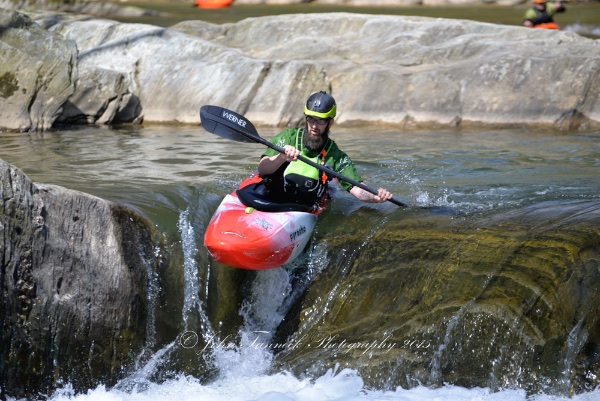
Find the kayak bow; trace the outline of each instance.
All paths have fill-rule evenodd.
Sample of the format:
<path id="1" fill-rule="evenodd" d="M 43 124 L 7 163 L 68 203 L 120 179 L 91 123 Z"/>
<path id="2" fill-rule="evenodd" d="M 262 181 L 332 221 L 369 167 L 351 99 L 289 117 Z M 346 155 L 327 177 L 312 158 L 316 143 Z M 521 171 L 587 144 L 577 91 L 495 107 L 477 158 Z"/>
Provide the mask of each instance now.
<path id="1" fill-rule="evenodd" d="M 237 190 L 223 199 L 212 218 L 205 233 L 204 243 L 213 259 L 221 263 L 238 268 L 254 270 L 264 270 L 277 268 L 295 259 L 302 252 L 309 241 L 317 221 L 318 212 L 294 211 L 263 211 L 244 205 L 238 197 Z M 243 188 L 254 180 L 249 177 L 239 188 Z"/>

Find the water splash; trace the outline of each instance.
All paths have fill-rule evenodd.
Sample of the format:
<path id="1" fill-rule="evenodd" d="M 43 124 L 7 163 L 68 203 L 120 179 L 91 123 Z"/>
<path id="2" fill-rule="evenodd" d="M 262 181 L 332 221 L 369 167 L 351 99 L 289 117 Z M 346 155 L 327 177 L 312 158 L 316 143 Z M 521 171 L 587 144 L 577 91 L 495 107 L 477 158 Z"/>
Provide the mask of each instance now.
<path id="1" fill-rule="evenodd" d="M 437 385 L 441 384 L 443 362 L 446 357 L 447 349 L 454 340 L 454 335 L 455 329 L 466 312 L 473 302 L 472 301 L 462 306 L 451 318 L 448 322 L 443 340 L 438 347 L 432 358 L 430 376 L 430 384 Z"/>
<path id="2" fill-rule="evenodd" d="M 251 288 L 250 295 L 243 303 L 241 313 L 244 318 L 245 326 L 243 330 L 248 331 L 256 331 L 271 332 L 275 330 L 285 315 L 285 311 L 280 309 L 281 306 L 292 291 L 289 272 L 280 268 L 257 272 Z"/>
<path id="3" fill-rule="evenodd" d="M 282 305 L 292 290 L 288 271 L 281 269 L 268 270 L 256 272 L 248 296 L 244 301 L 239 312 L 243 319 L 244 323 L 239 332 L 237 338 L 231 338 L 217 339 L 210 339 L 212 346 L 207 350 L 211 364 L 218 372 L 218 380 L 228 383 L 243 380 L 251 380 L 267 373 L 272 363 L 274 350 L 285 345 L 273 343 L 273 336 L 276 329 L 285 315 Z"/>
<path id="4" fill-rule="evenodd" d="M 85 394 L 74 394 L 72 388 L 66 387 L 55 394 L 50 400 L 55 401 L 75 400 L 80 401 L 244 401 L 429 401 L 433 400 L 454 401 L 596 401 L 600 396 L 599 390 L 570 397 L 553 396 L 540 394 L 528 397 L 523 390 L 507 390 L 496 392 L 486 388 L 465 388 L 457 386 L 445 385 L 438 388 L 431 388 L 420 386 L 410 389 L 398 388 L 392 391 L 380 391 L 365 389 L 360 375 L 355 371 L 348 369 L 330 369 L 326 374 L 313 380 L 309 378 L 299 379 L 285 372 L 271 375 L 260 375 L 244 378 L 223 378 L 209 385 L 203 385 L 195 378 L 182 375 L 162 383 L 151 383 L 144 392 L 128 393 L 118 389 L 108 389 L 103 385 L 89 391 Z"/>
<path id="5" fill-rule="evenodd" d="M 189 320 L 191 316 L 199 316 L 201 323 L 201 332 L 205 339 L 216 336 L 202 307 L 202 303 L 199 297 L 199 287 L 196 238 L 193 226 L 189 220 L 189 208 L 180 213 L 178 224 L 181 236 L 181 243 L 184 256 L 184 302 L 182 310 L 182 318 L 184 322 L 184 333 L 190 332 L 190 324 Z M 161 349 L 150 356 L 148 360 L 132 374 L 121 380 L 115 385 L 115 389 L 129 393 L 139 393 L 147 390 L 152 383 L 152 377 L 158 373 L 175 349 L 174 345 L 182 342 L 180 337 L 178 341 L 169 343 Z M 157 273 L 149 270 L 148 285 L 149 309 L 152 313 L 148 320 L 147 334 L 153 346 L 155 342 L 155 317 L 153 313 L 159 292 L 158 277 Z M 146 347 L 136 360 L 136 366 L 146 359 L 151 347 Z M 155 258 L 160 258 L 159 250 L 155 250 Z"/>
<path id="6" fill-rule="evenodd" d="M 153 349 L 156 344 L 156 317 L 157 301 L 159 298 L 160 288 L 158 271 L 155 269 L 153 264 L 148 264 L 147 275 L 147 292 L 148 314 L 146 328 L 146 349 Z M 162 256 L 161 251 L 159 247 L 155 247 L 154 254 L 155 260 L 157 261 L 156 265 L 160 267 Z"/>
<path id="7" fill-rule="evenodd" d="M 585 320 L 585 316 L 575 325 L 569 334 L 566 343 L 567 348 L 565 353 L 564 362 L 563 376 L 561 380 L 560 386 L 563 394 L 570 394 L 573 381 L 572 374 L 573 376 L 573 367 L 579 354 L 587 339 L 588 335 L 587 331 L 583 327 Z"/>
<path id="8" fill-rule="evenodd" d="M 123 391 L 127 393 L 137 393 L 146 391 L 152 384 L 151 378 L 162 365 L 166 356 L 172 349 L 175 343 L 172 342 L 157 352 L 153 354 L 147 363 L 128 377 L 119 381 L 114 387 L 115 390 Z"/>
<path id="9" fill-rule="evenodd" d="M 183 318 L 186 330 L 190 329 L 188 320 L 193 312 L 201 310 L 201 302 L 199 298 L 198 263 L 197 265 L 198 248 L 196 246 L 196 240 L 193 226 L 189 221 L 189 208 L 180 213 L 178 227 L 181 233 L 181 241 L 184 257 L 184 291 Z"/>

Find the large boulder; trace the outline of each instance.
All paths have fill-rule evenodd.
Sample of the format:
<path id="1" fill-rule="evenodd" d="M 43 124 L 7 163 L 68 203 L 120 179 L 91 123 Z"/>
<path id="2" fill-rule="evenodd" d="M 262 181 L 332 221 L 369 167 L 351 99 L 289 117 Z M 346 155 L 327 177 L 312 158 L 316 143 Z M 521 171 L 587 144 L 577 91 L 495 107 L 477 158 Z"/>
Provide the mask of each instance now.
<path id="1" fill-rule="evenodd" d="M 0 125 L 23 129 L 44 128 L 55 122 L 108 123 L 143 119 L 154 122 L 199 123 L 198 108 L 204 104 L 219 104 L 245 114 L 259 125 L 295 125 L 301 120 L 304 100 L 315 90 L 324 89 L 332 92 L 338 103 L 338 124 L 382 124 L 402 127 L 421 126 L 449 126 L 474 124 L 509 126 L 518 124 L 541 125 L 562 129 L 591 129 L 600 126 L 600 55 L 596 41 L 571 33 L 457 20 L 343 13 L 277 16 L 247 19 L 234 24 L 217 25 L 199 21 L 186 21 L 168 29 L 142 24 L 122 24 L 114 21 L 43 14 L 35 17 L 35 21 L 55 34 L 38 46 L 21 39 L 41 30 L 20 14 L 3 12 L 12 17 L 5 41 L 14 38 L 11 45 L 0 49 L 10 57 L 14 54 L 43 55 L 42 60 L 55 60 L 51 44 L 76 42 L 79 51 L 77 62 L 68 57 L 70 64 L 48 70 L 35 64 L 19 63 L 20 69 L 6 63 L 0 79 L 0 95 L 7 99 L 10 106 L 0 112 Z M 59 85 L 53 74 L 70 77 L 68 89 Z M 81 71 L 74 94 L 73 79 L 76 70 Z"/>
<path id="2" fill-rule="evenodd" d="M 322 89 L 330 90 L 338 102 L 338 124 L 442 125 L 449 126 L 474 123 L 495 125 L 532 124 L 568 129 L 596 127 L 600 120 L 600 57 L 596 41 L 568 32 L 555 32 L 467 21 L 412 17 L 335 13 L 314 15 L 287 15 L 247 19 L 234 24 L 216 25 L 200 21 L 188 21 L 168 29 L 136 24 L 122 24 L 105 20 L 59 22 L 49 28 L 78 43 L 80 67 L 93 66 L 117 71 L 129 77 L 132 93 L 139 99 L 146 121 L 172 121 L 198 123 L 198 107 L 203 104 L 220 104 L 243 113 L 260 125 L 294 125 L 302 116 L 302 102 L 313 90 Z"/>
<path id="3" fill-rule="evenodd" d="M 260 123 L 271 124 L 284 122 L 289 114 L 299 116 L 296 102 L 304 100 L 304 90 L 319 88 L 330 89 L 338 102 L 338 123 L 363 123 L 449 125 L 476 123 L 499 125 L 523 124 L 550 125 L 560 128 L 578 128 L 600 123 L 600 103 L 597 96 L 588 96 L 600 90 L 600 54 L 597 50 L 597 42 L 569 32 L 556 32 L 459 20 L 447 20 L 421 17 L 377 16 L 336 13 L 320 15 L 284 15 L 276 17 L 249 19 L 216 29 L 198 21 L 190 21 L 171 27 L 234 49 L 254 60 L 272 60 L 271 67 L 256 87 L 255 96 L 247 108 L 248 117 Z"/>
<path id="4" fill-rule="evenodd" d="M 155 323 L 149 318 L 147 290 L 149 273 L 157 269 L 153 235 L 148 223 L 130 210 L 102 199 L 57 186 L 33 184 L 20 170 L 0 160 L 0 283 L 2 290 L 0 297 L 0 387 L 4 393 L 19 398 L 48 392 L 59 383 L 71 383 L 76 390 L 85 390 L 99 383 L 111 384 L 126 374 L 150 340 L 147 336 L 152 332 L 147 326 Z"/>
<path id="5" fill-rule="evenodd" d="M 77 49 L 74 41 L 64 39 L 58 34 L 46 31 L 24 14 L 0 9 L 0 103 L 0 127 L 22 130 L 41 129 L 49 128 L 58 116 L 64 103 L 75 90 L 75 80 L 77 76 Z"/>

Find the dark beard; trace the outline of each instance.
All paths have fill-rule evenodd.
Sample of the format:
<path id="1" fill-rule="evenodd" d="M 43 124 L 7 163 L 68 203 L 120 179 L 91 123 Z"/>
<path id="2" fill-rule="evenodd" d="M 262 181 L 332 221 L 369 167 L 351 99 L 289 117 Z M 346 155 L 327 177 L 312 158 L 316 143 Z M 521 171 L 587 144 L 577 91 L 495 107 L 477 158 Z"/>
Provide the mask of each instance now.
<path id="1" fill-rule="evenodd" d="M 316 137 L 311 136 L 308 132 L 309 132 L 307 126 L 305 129 L 305 134 L 303 139 L 303 143 L 306 148 L 312 151 L 317 153 L 321 151 L 325 145 L 328 139 L 328 134 L 329 130 L 323 133 L 323 135 Z"/>

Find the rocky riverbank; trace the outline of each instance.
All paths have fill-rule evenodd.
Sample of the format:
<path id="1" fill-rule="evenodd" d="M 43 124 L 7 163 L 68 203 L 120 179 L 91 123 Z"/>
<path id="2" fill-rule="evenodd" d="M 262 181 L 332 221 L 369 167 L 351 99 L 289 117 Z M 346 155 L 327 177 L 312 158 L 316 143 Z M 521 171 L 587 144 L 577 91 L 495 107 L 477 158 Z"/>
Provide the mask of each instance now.
<path id="1" fill-rule="evenodd" d="M 425 126 L 451 126 L 475 124 L 505 126 L 517 124 L 542 125 L 560 129 L 589 129 L 600 126 L 600 62 L 599 42 L 569 33 L 457 20 L 341 13 L 310 15 L 287 15 L 249 19 L 233 24 L 217 25 L 199 21 L 183 22 L 169 29 L 140 24 L 124 24 L 107 20 L 51 14 L 27 15 L 1 9 L 0 21 L 6 28 L 0 40 L 0 94 L 5 100 L 0 115 L 0 126 L 9 129 L 46 129 L 58 123 L 108 123 L 137 121 L 199 123 L 198 110 L 202 104 L 226 105 L 261 125 L 295 125 L 301 118 L 302 102 L 314 89 L 330 90 L 339 102 L 339 124 L 382 124 L 402 127 Z"/>

